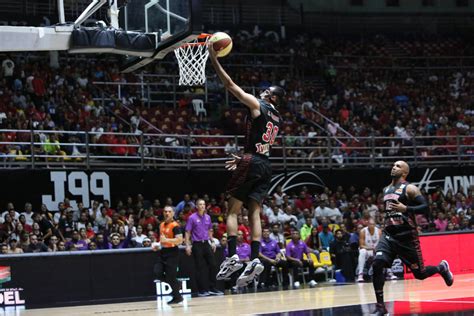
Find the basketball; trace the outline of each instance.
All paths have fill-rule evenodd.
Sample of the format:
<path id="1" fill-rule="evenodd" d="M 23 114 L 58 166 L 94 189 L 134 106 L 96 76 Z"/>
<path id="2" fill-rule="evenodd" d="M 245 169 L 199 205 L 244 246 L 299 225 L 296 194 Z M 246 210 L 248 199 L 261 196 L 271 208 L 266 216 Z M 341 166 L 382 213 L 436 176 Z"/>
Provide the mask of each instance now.
<path id="1" fill-rule="evenodd" d="M 231 37 L 227 34 L 223 32 L 216 32 L 218 33 L 214 33 L 210 39 L 210 41 L 213 45 L 214 50 L 217 52 L 217 56 L 220 57 L 224 57 L 228 55 L 232 49 L 233 45 Z"/>

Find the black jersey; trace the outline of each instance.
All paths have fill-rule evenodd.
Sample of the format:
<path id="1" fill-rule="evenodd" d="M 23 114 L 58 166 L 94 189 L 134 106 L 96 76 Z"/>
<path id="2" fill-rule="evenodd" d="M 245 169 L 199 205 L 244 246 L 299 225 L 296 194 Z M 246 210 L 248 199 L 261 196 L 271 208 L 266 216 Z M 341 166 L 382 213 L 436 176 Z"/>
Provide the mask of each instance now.
<path id="1" fill-rule="evenodd" d="M 245 150 L 246 153 L 258 154 L 266 156 L 269 156 L 271 148 L 279 131 L 282 119 L 278 111 L 269 103 L 262 99 L 258 99 L 260 106 L 260 110 L 261 114 L 257 118 L 252 118 L 250 113 L 248 114 L 247 119 Z"/>
<path id="2" fill-rule="evenodd" d="M 410 201 L 409 201 L 406 195 L 406 189 L 409 183 L 407 182 L 403 182 L 394 186 L 390 185 L 383 190 L 384 196 L 385 220 L 385 231 L 390 235 L 395 236 L 401 234 L 406 234 L 406 233 L 416 229 L 416 224 L 415 213 L 406 211 L 402 213 L 397 211 L 391 210 L 388 203 L 390 202 L 397 201 L 407 206 L 415 205 Z"/>

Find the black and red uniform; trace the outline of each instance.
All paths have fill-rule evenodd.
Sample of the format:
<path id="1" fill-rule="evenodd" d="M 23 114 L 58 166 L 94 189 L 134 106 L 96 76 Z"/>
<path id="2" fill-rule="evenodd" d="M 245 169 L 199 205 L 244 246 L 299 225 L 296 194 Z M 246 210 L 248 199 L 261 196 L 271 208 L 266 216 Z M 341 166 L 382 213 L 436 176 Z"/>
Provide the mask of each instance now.
<path id="1" fill-rule="evenodd" d="M 382 236 L 376 248 L 376 254 L 375 259 L 380 259 L 386 262 L 389 267 L 397 256 L 415 273 L 423 273 L 425 269 L 416 225 L 415 213 L 408 211 L 402 213 L 390 209 L 388 203 L 397 201 L 407 206 L 415 206 L 416 202 L 409 200 L 406 194 L 406 189 L 409 183 L 405 181 L 394 186 L 390 185 L 384 189 L 385 223 L 385 227 L 383 231 Z"/>
<path id="2" fill-rule="evenodd" d="M 387 187 L 383 190 L 385 210 L 385 227 L 383 231 L 382 236 L 375 249 L 375 257 L 372 265 L 373 271 L 373 284 L 377 301 L 375 315 L 384 315 L 388 312 L 384 304 L 383 292 L 384 280 L 383 268 L 390 268 L 397 255 L 410 269 L 416 279 L 422 280 L 438 273 L 442 276 L 449 287 L 453 284 L 453 276 L 449 269 L 449 265 L 446 260 L 442 260 L 438 266 L 424 266 L 418 234 L 416 227 L 416 214 L 425 214 L 428 210 L 428 205 L 425 198 L 421 195 L 417 195 L 412 199 L 408 199 L 407 192 L 408 182 L 404 181 Z M 391 204 L 397 204 L 398 202 L 408 207 L 403 213 L 391 208 Z"/>
<path id="3" fill-rule="evenodd" d="M 245 138 L 245 153 L 239 163 L 229 183 L 227 192 L 232 196 L 243 202 L 247 202 L 250 198 L 260 203 L 267 195 L 270 185 L 272 172 L 269 159 L 271 148 L 280 129 L 282 119 L 278 111 L 273 105 L 259 98 L 260 108 L 260 115 L 255 118 L 251 117 L 250 110 L 247 116 L 247 126 Z"/>

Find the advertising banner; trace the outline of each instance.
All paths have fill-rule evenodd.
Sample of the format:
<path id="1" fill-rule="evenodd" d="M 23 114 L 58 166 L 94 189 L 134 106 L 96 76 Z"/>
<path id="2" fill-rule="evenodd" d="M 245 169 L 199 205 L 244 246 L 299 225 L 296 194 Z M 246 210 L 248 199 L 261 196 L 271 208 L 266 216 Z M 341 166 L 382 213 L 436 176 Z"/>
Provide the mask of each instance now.
<path id="1" fill-rule="evenodd" d="M 86 251 L 67 253 L 44 253 L 4 256 L 0 260 L 0 280 L 2 287 L 0 291 L 0 308 L 11 306 L 17 309 L 23 308 L 48 307 L 97 303 L 132 301 L 147 299 L 151 300 L 161 296 L 168 296 L 172 291 L 167 283 L 156 280 L 153 270 L 160 252 L 153 252 L 149 249 L 138 248 L 134 249 L 117 251 L 112 250 Z M 187 295 L 197 292 L 195 264 L 192 256 L 188 256 L 181 249 L 178 270 L 178 278 L 181 283 L 182 294 Z M 218 265 L 222 260 L 222 252 L 219 247 L 214 255 Z M 218 282 L 218 286 L 223 287 L 222 283 Z"/>
<path id="2" fill-rule="evenodd" d="M 422 253 L 425 265 L 436 265 L 444 259 L 448 261 L 450 268 L 454 275 L 465 273 L 474 273 L 474 256 L 471 255 L 474 253 L 474 232 L 468 233 L 460 233 L 436 235 L 420 236 L 420 244 L 422 249 Z M 406 273 L 404 278 L 413 278 L 412 273 Z"/>
<path id="3" fill-rule="evenodd" d="M 225 191 L 226 185 L 231 173 L 221 170 L 206 171 L 202 170 L 167 170 L 133 171 L 129 170 L 85 171 L 47 170 L 1 170 L 0 175 L 3 180 L 0 206 L 4 207 L 9 202 L 13 202 L 17 208 L 21 208 L 25 202 L 32 202 L 34 208 L 39 208 L 40 204 L 45 204 L 49 210 L 53 211 L 57 210 L 57 204 L 65 198 L 69 198 L 73 207 L 82 201 L 85 207 L 89 207 L 92 200 L 110 200 L 113 206 L 119 200 L 125 201 L 128 196 L 134 198 L 140 193 L 147 199 L 151 200 L 156 198 L 163 199 L 170 196 L 177 204 L 185 193 L 209 194 L 211 196 L 216 196 Z M 270 193 L 281 185 L 284 192 L 297 192 L 303 186 L 309 187 L 311 191 L 319 192 L 326 186 L 335 189 L 338 185 L 346 189 L 353 186 L 358 190 L 368 187 L 376 192 L 380 190 L 390 182 L 390 169 L 344 169 L 322 170 L 304 170 L 283 172 L 279 171 L 274 172 Z M 454 168 L 439 168 L 412 168 L 408 180 L 429 192 L 440 186 L 444 192 L 451 190 L 455 193 L 459 190 L 467 192 L 468 187 L 474 185 L 474 167 Z"/>

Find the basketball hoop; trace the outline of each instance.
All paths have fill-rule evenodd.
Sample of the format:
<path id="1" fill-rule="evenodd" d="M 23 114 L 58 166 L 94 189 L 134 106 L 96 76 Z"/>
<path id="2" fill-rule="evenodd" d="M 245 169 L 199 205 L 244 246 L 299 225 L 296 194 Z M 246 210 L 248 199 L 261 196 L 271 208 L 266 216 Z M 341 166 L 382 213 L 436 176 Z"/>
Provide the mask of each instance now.
<path id="1" fill-rule="evenodd" d="M 179 73 L 180 77 L 179 81 L 179 85 L 193 86 L 194 85 L 203 85 L 206 81 L 205 68 L 209 53 L 207 47 L 208 39 L 212 36 L 209 34 L 201 34 L 192 42 L 184 44 L 176 49 L 174 51 L 179 67 Z"/>

